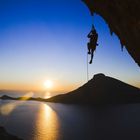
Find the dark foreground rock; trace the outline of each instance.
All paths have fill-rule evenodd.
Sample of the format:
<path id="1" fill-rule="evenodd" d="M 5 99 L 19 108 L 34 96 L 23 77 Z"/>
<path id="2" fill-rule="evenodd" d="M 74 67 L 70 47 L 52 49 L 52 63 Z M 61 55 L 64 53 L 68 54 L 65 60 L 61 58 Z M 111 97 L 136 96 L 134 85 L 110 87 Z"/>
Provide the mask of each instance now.
<path id="1" fill-rule="evenodd" d="M 0 127 L 0 140 L 24 140 L 22 139 L 21 139 L 17 137 L 6 132 L 6 130 L 2 127 Z"/>

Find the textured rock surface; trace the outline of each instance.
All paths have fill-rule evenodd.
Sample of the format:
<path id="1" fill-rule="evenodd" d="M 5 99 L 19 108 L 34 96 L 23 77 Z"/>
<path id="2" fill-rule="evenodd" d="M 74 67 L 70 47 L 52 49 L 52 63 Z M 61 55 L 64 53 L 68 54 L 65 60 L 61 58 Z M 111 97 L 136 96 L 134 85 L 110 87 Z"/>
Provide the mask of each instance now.
<path id="1" fill-rule="evenodd" d="M 140 66 L 140 0 L 81 0 L 84 1 L 86 3 L 90 10 L 92 14 L 95 13 L 96 13 L 102 17 L 106 21 L 109 26 L 111 33 L 113 33 L 113 32 L 119 37 L 121 45 L 126 47 L 126 48 L 129 53 L 133 58 L 138 65 Z"/>

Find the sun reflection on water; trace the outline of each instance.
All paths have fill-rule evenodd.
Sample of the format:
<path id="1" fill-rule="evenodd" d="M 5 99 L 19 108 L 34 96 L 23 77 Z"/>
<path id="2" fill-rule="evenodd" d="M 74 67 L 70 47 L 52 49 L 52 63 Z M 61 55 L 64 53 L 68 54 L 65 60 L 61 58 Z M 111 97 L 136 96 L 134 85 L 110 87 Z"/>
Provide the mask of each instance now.
<path id="1" fill-rule="evenodd" d="M 57 140 L 58 138 L 59 124 L 56 113 L 46 104 L 45 103 L 41 103 L 40 106 L 40 107 L 37 118 L 36 119 L 36 127 L 35 125 L 36 129 L 35 136 L 33 139 L 34 140 Z"/>
<path id="2" fill-rule="evenodd" d="M 19 106 L 23 104 L 24 104 L 24 102 L 31 98 L 33 96 L 33 92 L 27 92 L 26 94 L 18 99 L 20 102 L 17 101 L 16 103 L 16 101 L 8 103 L 3 104 L 5 105 L 0 106 L 0 114 L 5 115 L 5 116 L 10 114 L 11 113 Z"/>

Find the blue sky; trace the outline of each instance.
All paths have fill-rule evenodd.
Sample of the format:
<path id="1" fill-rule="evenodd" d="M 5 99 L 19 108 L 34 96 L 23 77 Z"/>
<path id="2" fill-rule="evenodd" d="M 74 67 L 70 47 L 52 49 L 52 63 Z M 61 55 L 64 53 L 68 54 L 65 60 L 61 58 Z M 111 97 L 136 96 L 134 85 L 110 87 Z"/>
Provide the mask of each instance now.
<path id="1" fill-rule="evenodd" d="M 54 91 L 63 92 L 72 90 L 85 83 L 86 82 L 87 44 L 88 40 L 86 36 L 90 32 L 91 26 L 93 20 L 88 9 L 84 3 L 79 0 L 19 0 L 4 0 L 0 2 L 0 67 L 1 65 L 0 74 L 0 89 L 32 89 L 41 90 L 43 83 L 46 79 L 51 79 L 54 83 Z M 111 36 L 107 25 L 103 19 L 99 16 L 95 14 L 94 19 L 94 24 L 99 35 L 98 46 L 94 57 L 93 64 L 89 66 L 89 77 L 92 78 L 94 74 L 101 72 L 109 76 L 114 77 L 123 81 L 134 85 L 140 87 L 140 69 L 125 49 L 121 52 L 121 47 L 118 39 L 115 35 Z"/>

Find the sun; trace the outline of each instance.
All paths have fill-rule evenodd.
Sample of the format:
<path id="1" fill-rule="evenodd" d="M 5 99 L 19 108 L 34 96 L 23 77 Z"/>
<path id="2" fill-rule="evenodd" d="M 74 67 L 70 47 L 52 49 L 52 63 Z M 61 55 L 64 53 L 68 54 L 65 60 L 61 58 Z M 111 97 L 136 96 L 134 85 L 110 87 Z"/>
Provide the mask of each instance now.
<path id="1" fill-rule="evenodd" d="M 46 80 L 44 83 L 44 87 L 47 89 L 51 89 L 53 86 L 53 81 L 49 80 Z"/>

